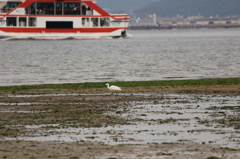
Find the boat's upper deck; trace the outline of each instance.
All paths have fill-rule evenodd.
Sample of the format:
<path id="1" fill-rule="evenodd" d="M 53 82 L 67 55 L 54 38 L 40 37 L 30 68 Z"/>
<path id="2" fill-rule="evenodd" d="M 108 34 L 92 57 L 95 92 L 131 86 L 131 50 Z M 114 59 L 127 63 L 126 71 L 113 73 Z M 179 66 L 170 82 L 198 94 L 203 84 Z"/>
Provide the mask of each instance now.
<path id="1" fill-rule="evenodd" d="M 14 14 L 18 14 L 45 15 L 93 15 L 93 10 L 99 10 L 99 8 L 96 4 L 95 6 L 96 0 L 0 0 L 0 14 L 8 14 L 14 10 L 16 10 L 21 7 L 20 11 L 15 12 Z M 21 10 L 25 9 L 25 11 L 24 12 Z"/>
<path id="2" fill-rule="evenodd" d="M 111 15 L 97 5 L 96 4 L 96 0 L 0 0 L 0 19 L 5 19 L 5 17 L 42 17 L 42 16 L 47 17 L 58 17 L 67 16 L 72 17 L 79 16 L 84 18 L 85 17 L 110 17 L 116 20 L 128 20 L 130 19 L 128 15 L 126 14 L 119 14 L 115 15 L 111 14 Z"/>

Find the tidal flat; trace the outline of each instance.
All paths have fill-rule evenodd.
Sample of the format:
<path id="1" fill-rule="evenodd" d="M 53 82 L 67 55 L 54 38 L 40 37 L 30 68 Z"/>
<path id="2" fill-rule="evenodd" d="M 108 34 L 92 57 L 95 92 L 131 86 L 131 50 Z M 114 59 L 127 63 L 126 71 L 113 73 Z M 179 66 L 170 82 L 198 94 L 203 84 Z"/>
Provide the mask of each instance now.
<path id="1" fill-rule="evenodd" d="M 118 95 L 113 95 L 105 88 L 86 88 L 82 89 L 66 88 L 54 88 L 11 89 L 0 91 L 0 158 L 16 158 L 23 159 L 46 158 L 65 158 L 70 159 L 87 158 L 125 158 L 129 159 L 140 158 L 156 158 L 171 159 L 176 158 L 180 159 L 191 158 L 198 159 L 217 158 L 236 159 L 240 158 L 240 84 L 221 84 L 184 85 L 146 86 L 122 87 L 122 92 Z"/>

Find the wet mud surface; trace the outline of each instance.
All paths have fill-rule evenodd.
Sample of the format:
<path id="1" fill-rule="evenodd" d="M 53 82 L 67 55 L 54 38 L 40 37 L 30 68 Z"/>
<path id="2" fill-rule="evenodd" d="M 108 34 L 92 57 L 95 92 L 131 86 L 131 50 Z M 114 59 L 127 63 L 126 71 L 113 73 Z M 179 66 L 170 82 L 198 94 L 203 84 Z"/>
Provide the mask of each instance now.
<path id="1" fill-rule="evenodd" d="M 209 92 L 179 93 L 178 87 L 174 92 L 172 87 L 170 92 L 155 91 L 132 93 L 121 93 L 117 96 L 102 92 L 94 94 L 90 94 L 62 92 L 59 94 L 43 94 L 35 92 L 34 94 L 4 94 L 0 95 L 0 158 L 65 158 L 69 159 L 88 158 L 176 158 L 180 159 L 187 158 L 201 159 L 213 156 L 219 158 L 231 158 L 235 159 L 240 158 L 240 100 L 239 85 L 226 92 L 221 88 L 209 91 L 204 88 L 203 90 Z"/>

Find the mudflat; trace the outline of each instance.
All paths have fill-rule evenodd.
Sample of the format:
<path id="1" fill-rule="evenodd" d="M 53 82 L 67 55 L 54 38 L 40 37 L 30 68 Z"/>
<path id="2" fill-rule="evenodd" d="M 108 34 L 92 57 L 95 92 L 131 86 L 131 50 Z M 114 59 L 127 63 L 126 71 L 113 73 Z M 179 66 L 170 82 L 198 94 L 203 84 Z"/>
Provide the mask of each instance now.
<path id="1" fill-rule="evenodd" d="M 168 159 L 173 158 L 183 159 L 187 158 L 202 159 L 232 158 L 235 159 L 240 158 L 240 85 L 204 85 L 198 86 L 193 85 L 189 86 L 160 86 L 138 87 L 122 87 L 122 92 L 117 95 L 111 95 L 107 88 L 73 89 L 40 89 L 22 90 L 18 92 L 5 92 L 0 94 L 0 158 L 26 159 L 43 158 L 65 158 L 70 159 L 87 158 L 164 158 Z"/>

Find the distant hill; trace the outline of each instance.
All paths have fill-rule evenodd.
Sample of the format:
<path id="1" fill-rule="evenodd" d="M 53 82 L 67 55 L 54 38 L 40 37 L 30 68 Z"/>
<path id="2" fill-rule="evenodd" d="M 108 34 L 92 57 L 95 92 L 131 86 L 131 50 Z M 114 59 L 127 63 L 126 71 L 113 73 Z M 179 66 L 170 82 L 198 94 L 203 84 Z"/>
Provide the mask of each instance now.
<path id="1" fill-rule="evenodd" d="M 163 17 L 173 17 L 177 15 L 186 16 L 195 16 L 200 14 L 201 15 L 206 17 L 219 15 L 218 16 L 220 17 L 225 16 L 229 16 L 240 15 L 240 0 L 161 0 L 153 2 L 152 3 L 139 9 L 135 10 L 136 15 L 140 17 L 143 17 L 145 13 L 151 14 L 155 14 L 154 13 L 158 16 Z"/>
<path id="2" fill-rule="evenodd" d="M 156 0 L 97 0 L 97 5 L 98 5 L 102 8 L 109 10 L 112 12 L 116 12 L 121 11 L 127 12 L 131 10 L 135 10 L 145 6 L 155 1 L 158 1 Z"/>

